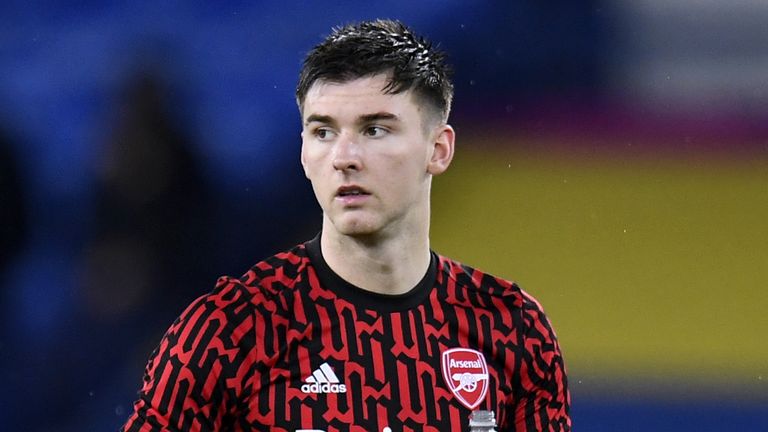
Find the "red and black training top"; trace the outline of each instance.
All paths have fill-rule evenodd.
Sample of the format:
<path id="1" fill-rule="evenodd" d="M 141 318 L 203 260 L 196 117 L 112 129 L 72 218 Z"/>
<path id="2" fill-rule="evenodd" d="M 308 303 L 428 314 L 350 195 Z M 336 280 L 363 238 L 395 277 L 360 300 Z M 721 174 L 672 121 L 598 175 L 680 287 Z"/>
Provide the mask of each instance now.
<path id="1" fill-rule="evenodd" d="M 213 292 L 194 301 L 170 327 L 147 365 L 144 383 L 124 431 L 376 431 L 467 431 L 472 410 L 493 410 L 500 431 L 569 431 L 571 427 L 567 381 L 562 356 L 554 332 L 537 301 L 514 284 L 433 253 L 429 269 L 419 284 L 406 294 L 393 296 L 370 293 L 346 282 L 329 268 L 320 252 L 319 237 L 260 262 L 239 279 L 222 277 Z"/>

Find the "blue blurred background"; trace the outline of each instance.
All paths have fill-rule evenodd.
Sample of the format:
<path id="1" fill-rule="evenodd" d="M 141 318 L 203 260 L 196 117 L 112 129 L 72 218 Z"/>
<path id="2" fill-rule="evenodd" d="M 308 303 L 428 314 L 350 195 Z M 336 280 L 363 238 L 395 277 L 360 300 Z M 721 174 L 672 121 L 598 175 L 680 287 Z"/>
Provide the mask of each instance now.
<path id="1" fill-rule="evenodd" d="M 436 180 L 432 245 L 439 251 L 517 281 L 542 301 L 557 329 L 570 372 L 575 428 L 586 431 L 768 430 L 768 293 L 768 26 L 768 3 L 757 1 L 720 2 L 687 0 L 510 2 L 431 1 L 351 2 L 347 1 L 249 2 L 4 2 L 0 7 L 0 334 L 0 425 L 10 430 L 47 431 L 116 430 L 126 418 L 140 384 L 144 363 L 166 328 L 190 301 L 211 289 L 218 275 L 240 275 L 259 259 L 307 239 L 319 230 L 320 214 L 298 161 L 300 123 L 292 93 L 303 55 L 336 25 L 378 17 L 399 18 L 446 50 L 455 69 L 456 94 L 452 122 L 459 134 L 455 168 Z"/>

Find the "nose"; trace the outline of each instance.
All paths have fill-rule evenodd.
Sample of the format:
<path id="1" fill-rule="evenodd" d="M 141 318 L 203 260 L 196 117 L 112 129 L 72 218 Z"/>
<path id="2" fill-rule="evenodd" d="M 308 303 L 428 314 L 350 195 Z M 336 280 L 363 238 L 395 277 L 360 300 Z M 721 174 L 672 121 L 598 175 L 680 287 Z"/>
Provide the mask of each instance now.
<path id="1" fill-rule="evenodd" d="M 332 161 L 334 169 L 341 171 L 358 171 L 362 168 L 362 164 L 358 142 L 353 137 L 343 134 L 338 138 L 340 138 L 335 144 L 333 159 Z"/>

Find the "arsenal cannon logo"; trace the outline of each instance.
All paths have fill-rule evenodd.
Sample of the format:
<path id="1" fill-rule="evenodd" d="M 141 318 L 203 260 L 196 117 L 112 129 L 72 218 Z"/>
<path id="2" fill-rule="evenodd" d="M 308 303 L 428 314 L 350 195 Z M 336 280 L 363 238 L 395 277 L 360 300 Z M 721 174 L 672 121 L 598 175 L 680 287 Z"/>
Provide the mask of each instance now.
<path id="1" fill-rule="evenodd" d="M 471 410 L 477 407 L 484 399 L 487 393 L 489 379 L 487 366 L 483 354 L 475 350 L 463 348 L 453 348 L 442 353 L 442 370 L 444 379 L 454 396 L 465 406 Z"/>

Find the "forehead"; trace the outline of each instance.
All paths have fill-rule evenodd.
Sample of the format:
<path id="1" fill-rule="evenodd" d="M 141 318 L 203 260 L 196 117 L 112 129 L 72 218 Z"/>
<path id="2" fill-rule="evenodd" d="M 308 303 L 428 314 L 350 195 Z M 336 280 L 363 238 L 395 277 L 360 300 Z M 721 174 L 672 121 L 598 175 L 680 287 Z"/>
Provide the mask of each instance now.
<path id="1" fill-rule="evenodd" d="M 410 90 L 396 94 L 384 93 L 383 89 L 388 85 L 388 76 L 382 74 L 341 82 L 337 82 L 318 80 L 310 88 L 306 95 L 303 106 L 303 117 L 306 118 L 311 115 L 325 115 L 334 117 L 350 115 L 354 116 L 380 112 L 388 112 L 401 116 L 406 116 L 421 112 L 422 108 Z"/>

